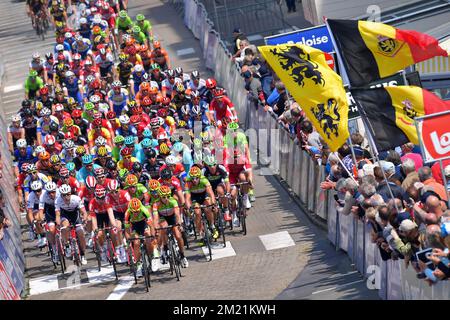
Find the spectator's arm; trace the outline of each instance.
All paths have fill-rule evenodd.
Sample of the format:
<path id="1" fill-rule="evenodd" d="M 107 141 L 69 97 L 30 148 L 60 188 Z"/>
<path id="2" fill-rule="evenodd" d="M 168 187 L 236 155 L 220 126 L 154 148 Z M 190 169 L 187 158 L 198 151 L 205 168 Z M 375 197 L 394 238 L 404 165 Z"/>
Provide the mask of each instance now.
<path id="1" fill-rule="evenodd" d="M 345 196 L 345 203 L 341 213 L 346 216 L 350 214 L 351 212 L 352 207 L 356 204 L 356 201 L 352 195 L 348 192 L 347 192 Z"/>

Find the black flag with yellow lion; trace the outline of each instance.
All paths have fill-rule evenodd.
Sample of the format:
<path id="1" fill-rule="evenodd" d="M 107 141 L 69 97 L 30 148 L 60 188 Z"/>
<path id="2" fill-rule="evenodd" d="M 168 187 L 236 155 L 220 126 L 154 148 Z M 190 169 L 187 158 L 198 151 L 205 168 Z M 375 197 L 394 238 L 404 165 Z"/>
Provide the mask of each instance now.
<path id="1" fill-rule="evenodd" d="M 345 142 L 349 135 L 348 128 L 348 112 L 349 108 L 345 90 L 342 83 L 342 79 L 327 65 L 325 56 L 323 52 L 314 48 L 298 44 L 284 44 L 275 46 L 263 46 L 257 47 L 265 59 L 289 91 L 295 100 L 301 107 L 316 129 L 328 145 L 332 151 L 335 151 Z"/>

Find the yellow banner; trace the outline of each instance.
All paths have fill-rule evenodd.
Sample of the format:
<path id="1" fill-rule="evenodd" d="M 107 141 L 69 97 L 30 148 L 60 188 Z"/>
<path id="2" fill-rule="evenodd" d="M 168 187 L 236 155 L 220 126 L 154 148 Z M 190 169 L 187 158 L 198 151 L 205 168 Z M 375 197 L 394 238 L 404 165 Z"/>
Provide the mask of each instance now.
<path id="1" fill-rule="evenodd" d="M 348 128 L 348 103 L 345 90 L 342 83 L 342 79 L 327 65 L 325 56 L 323 52 L 314 48 L 298 44 L 284 44 L 275 46 L 262 46 L 258 48 L 268 63 L 286 87 L 295 100 L 302 108 L 308 118 L 313 124 L 315 128 L 325 141 L 332 151 L 335 151 L 344 144 L 349 135 Z"/>

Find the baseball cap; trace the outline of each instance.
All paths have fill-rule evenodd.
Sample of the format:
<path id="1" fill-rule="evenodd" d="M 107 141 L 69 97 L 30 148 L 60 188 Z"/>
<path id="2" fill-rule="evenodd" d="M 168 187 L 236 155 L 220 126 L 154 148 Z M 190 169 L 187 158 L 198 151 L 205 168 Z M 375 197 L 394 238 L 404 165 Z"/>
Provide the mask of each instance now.
<path id="1" fill-rule="evenodd" d="M 411 220 L 410 219 L 406 219 L 402 221 L 399 227 L 399 230 L 403 232 L 408 232 L 414 229 L 415 228 L 417 228 L 417 224 Z"/>
<path id="2" fill-rule="evenodd" d="M 364 155 L 364 151 L 361 147 L 357 146 L 355 146 L 353 147 L 355 155 L 356 156 L 362 156 Z"/>
<path id="3" fill-rule="evenodd" d="M 395 166 L 392 162 L 386 161 L 380 161 L 381 166 L 384 171 L 387 172 L 395 172 Z"/>
<path id="4" fill-rule="evenodd" d="M 233 33 L 240 33 L 241 32 L 240 28 L 236 28 L 238 27 L 234 28 Z"/>

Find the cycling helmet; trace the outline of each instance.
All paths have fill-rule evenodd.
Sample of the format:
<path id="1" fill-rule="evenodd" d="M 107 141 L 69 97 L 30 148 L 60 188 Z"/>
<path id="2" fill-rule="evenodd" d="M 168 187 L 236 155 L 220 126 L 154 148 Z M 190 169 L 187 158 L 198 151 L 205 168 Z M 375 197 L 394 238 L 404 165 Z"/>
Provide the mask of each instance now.
<path id="1" fill-rule="evenodd" d="M 138 73 L 143 71 L 144 70 L 142 65 L 138 64 L 134 67 L 134 69 L 137 73 L 138 71 Z M 135 52 L 135 49 L 134 50 Z"/>
<path id="2" fill-rule="evenodd" d="M 92 121 L 92 126 L 95 128 L 101 128 L 102 126 L 102 120 L 99 118 L 97 118 Z"/>
<path id="3" fill-rule="evenodd" d="M 86 151 L 85 147 L 83 146 L 77 146 L 75 152 L 78 156 L 83 155 L 85 155 Z"/>
<path id="4" fill-rule="evenodd" d="M 130 120 L 128 116 L 124 114 L 124 115 L 119 116 L 119 120 L 121 124 L 129 124 L 130 122 Z"/>
<path id="5" fill-rule="evenodd" d="M 97 95 L 92 95 L 89 100 L 91 103 L 95 104 L 99 102 L 100 102 L 100 97 Z"/>
<path id="6" fill-rule="evenodd" d="M 172 178 L 172 171 L 169 169 L 167 168 L 163 168 L 165 169 L 161 170 L 160 177 L 164 180 L 168 180 Z"/>
<path id="7" fill-rule="evenodd" d="M 199 72 L 196 70 L 195 70 L 191 72 L 191 79 L 196 80 L 200 78 Z"/>
<path id="8" fill-rule="evenodd" d="M 154 129 L 160 127 L 159 121 L 158 118 L 153 118 L 152 120 L 151 118 L 150 125 L 153 130 Z"/>
<path id="9" fill-rule="evenodd" d="M 106 194 L 106 189 L 101 185 L 97 185 L 94 192 L 95 197 L 100 199 L 105 198 Z"/>
<path id="10" fill-rule="evenodd" d="M 144 21 L 145 20 L 145 16 L 143 14 L 139 14 L 136 16 L 136 20 L 139 21 Z"/>
<path id="11" fill-rule="evenodd" d="M 59 129 L 59 127 L 57 123 L 52 121 L 49 125 L 49 130 L 52 131 L 58 131 Z"/>
<path id="12" fill-rule="evenodd" d="M 28 167 L 28 173 L 34 173 L 32 172 L 36 173 L 37 172 L 37 168 L 35 164 L 29 164 Z"/>
<path id="13" fill-rule="evenodd" d="M 86 78 L 86 83 L 89 84 L 93 83 L 95 79 L 96 78 L 92 75 L 88 75 Z"/>
<path id="14" fill-rule="evenodd" d="M 87 154 L 82 157 L 82 161 L 83 165 L 85 165 L 92 164 L 93 160 L 93 157 L 91 155 Z"/>
<path id="15" fill-rule="evenodd" d="M 105 165 L 108 170 L 113 170 L 117 169 L 117 164 L 114 160 L 110 159 L 106 162 L 106 165 Z"/>
<path id="16" fill-rule="evenodd" d="M 69 78 L 75 76 L 74 72 L 73 72 L 69 70 L 70 71 L 66 71 L 65 76 L 67 78 Z"/>
<path id="17" fill-rule="evenodd" d="M 153 47 L 154 49 L 161 48 L 161 45 L 159 41 L 154 41 L 153 43 Z"/>
<path id="18" fill-rule="evenodd" d="M 171 69 L 167 69 L 166 71 L 166 75 L 170 78 L 174 78 L 175 76 L 175 71 Z"/>
<path id="19" fill-rule="evenodd" d="M 29 109 L 25 109 L 23 112 L 24 117 L 33 117 L 33 111 Z"/>
<path id="20" fill-rule="evenodd" d="M 224 90 L 221 88 L 217 88 L 213 90 L 213 93 L 214 97 L 219 98 L 223 96 L 224 94 Z"/>
<path id="21" fill-rule="evenodd" d="M 160 188 L 160 184 L 158 180 L 152 179 L 151 179 L 148 184 L 149 190 L 152 191 L 156 191 Z"/>
<path id="22" fill-rule="evenodd" d="M 125 168 L 123 168 L 119 170 L 119 178 L 123 181 L 125 177 L 129 174 L 129 170 Z"/>
<path id="23" fill-rule="evenodd" d="M 63 143 L 63 148 L 66 149 L 71 149 L 75 147 L 75 145 L 73 141 L 74 140 L 65 140 Z"/>
<path id="24" fill-rule="evenodd" d="M 13 123 L 14 122 L 20 122 L 21 120 L 21 116 L 19 115 L 15 115 L 11 117 Z M 29 110 L 28 108 L 27 110 Z"/>
<path id="25" fill-rule="evenodd" d="M 152 143 L 150 139 L 148 138 L 146 138 L 141 141 L 141 146 L 144 148 L 150 148 L 152 145 Z"/>
<path id="26" fill-rule="evenodd" d="M 120 151 L 122 157 L 124 157 L 131 156 L 132 154 L 132 149 L 127 147 L 126 147 L 122 149 L 121 152 Z"/>
<path id="27" fill-rule="evenodd" d="M 117 180 L 112 179 L 108 181 L 107 185 L 107 189 L 110 191 L 115 191 L 119 189 L 119 184 Z"/>
<path id="28" fill-rule="evenodd" d="M 148 149 L 146 152 L 146 156 L 150 159 L 155 158 L 157 155 L 156 151 L 153 149 Z"/>
<path id="29" fill-rule="evenodd" d="M 39 145 L 40 146 L 36 146 L 35 150 L 36 154 L 39 154 L 45 151 L 46 151 L 44 147 Z"/>
<path id="30" fill-rule="evenodd" d="M 60 157 L 57 155 L 55 154 L 51 156 L 50 159 L 51 164 L 55 165 L 56 164 L 60 163 L 61 161 Z"/>
<path id="31" fill-rule="evenodd" d="M 49 160 L 50 158 L 50 153 L 46 151 L 42 152 L 39 155 L 39 159 L 42 160 Z"/>
<path id="32" fill-rule="evenodd" d="M 217 85 L 216 79 L 215 81 L 213 78 L 210 78 L 206 80 L 206 88 L 210 89 L 214 89 Z"/>
<path id="33" fill-rule="evenodd" d="M 128 146 L 133 146 L 135 143 L 135 137 L 130 135 L 130 136 L 125 137 L 125 145 Z"/>
<path id="34" fill-rule="evenodd" d="M 70 172 L 74 171 L 76 168 L 75 163 L 73 162 L 68 162 L 66 165 L 66 167 L 69 171 Z"/>
<path id="35" fill-rule="evenodd" d="M 228 122 L 227 129 L 228 130 L 229 130 L 233 131 L 238 129 L 239 128 L 239 124 L 236 122 L 230 122 L 229 124 Z"/>
<path id="36" fill-rule="evenodd" d="M 36 77 L 38 74 L 36 70 L 32 70 L 29 72 L 29 76 L 32 77 Z"/>
<path id="37" fill-rule="evenodd" d="M 94 175 L 97 176 L 95 177 L 100 176 L 105 174 L 105 171 L 103 167 L 99 167 L 94 170 Z"/>
<path id="38" fill-rule="evenodd" d="M 215 166 L 217 163 L 217 161 L 215 157 L 213 156 L 215 155 L 208 155 L 204 160 L 205 164 L 209 166 Z"/>
<path id="39" fill-rule="evenodd" d="M 34 191 L 38 191 L 42 190 L 42 188 L 43 186 L 41 181 L 40 180 L 36 180 L 31 183 L 31 189 Z"/>
<path id="40" fill-rule="evenodd" d="M 132 111 L 133 115 L 137 115 L 140 116 L 142 114 L 143 110 L 144 109 L 140 106 L 136 106 L 132 108 Z"/>
<path id="41" fill-rule="evenodd" d="M 136 186 L 138 184 L 138 180 L 137 176 L 133 174 L 129 174 L 126 178 L 125 181 L 128 186 Z"/>
<path id="42" fill-rule="evenodd" d="M 116 113 L 114 111 L 111 111 L 107 112 L 106 118 L 109 120 L 112 120 L 116 118 Z"/>
<path id="43" fill-rule="evenodd" d="M 71 118 L 65 118 L 63 121 L 64 126 L 67 127 L 72 127 L 74 123 L 73 119 Z"/>
<path id="44" fill-rule="evenodd" d="M 125 140 L 125 138 L 121 135 L 117 135 L 114 139 L 114 143 L 116 144 L 120 144 L 124 142 Z"/>
<path id="45" fill-rule="evenodd" d="M 181 108 L 181 113 L 184 115 L 188 115 L 190 112 L 190 107 L 187 103 L 185 106 L 184 104 Z"/>
<path id="46" fill-rule="evenodd" d="M 81 59 L 81 55 L 78 53 L 77 53 L 73 55 L 73 60 L 76 61 L 80 61 Z"/>
<path id="47" fill-rule="evenodd" d="M 144 138 L 148 138 L 152 137 L 152 133 L 150 129 L 146 128 L 143 132 L 143 136 Z"/>
<path id="48" fill-rule="evenodd" d="M 25 139 L 18 139 L 16 142 L 17 149 L 18 148 L 25 148 L 27 147 L 27 143 Z"/>
<path id="49" fill-rule="evenodd" d="M 111 85 L 113 88 L 121 88 L 122 86 L 122 85 L 121 81 L 117 80 L 115 81 L 113 81 Z"/>
<path id="50" fill-rule="evenodd" d="M 190 177 L 199 177 L 197 178 L 201 177 L 202 173 L 201 174 L 201 169 L 198 167 L 197 166 L 193 166 L 193 168 L 192 166 L 189 172 Z"/>
<path id="51" fill-rule="evenodd" d="M 54 56 L 52 52 L 49 52 L 45 54 L 45 56 L 46 60 L 50 60 L 54 58 Z"/>
<path id="52" fill-rule="evenodd" d="M 165 163 L 168 165 L 174 165 L 178 163 L 176 162 L 178 162 L 176 157 L 171 155 L 169 156 L 165 159 Z"/>
<path id="53" fill-rule="evenodd" d="M 176 84 L 175 91 L 180 94 L 184 93 L 186 89 L 185 89 L 184 85 L 180 82 L 179 82 Z"/>
<path id="54" fill-rule="evenodd" d="M 96 146 L 102 146 L 106 145 L 107 141 L 103 136 L 100 136 L 96 138 L 95 143 Z"/>
<path id="55" fill-rule="evenodd" d="M 121 19 L 125 19 L 128 15 L 127 16 L 127 12 L 126 10 L 122 10 L 119 12 L 119 16 Z"/>
<path id="56" fill-rule="evenodd" d="M 123 62 L 127 61 L 128 57 L 128 55 L 124 53 L 120 53 L 119 56 L 119 61 Z"/>
<path id="57" fill-rule="evenodd" d="M 97 149 L 97 156 L 100 157 L 106 157 L 108 155 L 108 151 L 106 147 L 104 146 L 102 146 Z"/>
<path id="58" fill-rule="evenodd" d="M 87 19 L 83 17 L 82 18 L 81 17 L 79 21 L 80 23 L 81 24 L 87 24 Z"/>
<path id="59" fill-rule="evenodd" d="M 137 198 L 132 198 L 129 205 L 129 209 L 134 212 L 136 212 L 140 210 L 142 205 L 141 201 Z"/>
<path id="60" fill-rule="evenodd" d="M 157 138 L 157 140 L 166 140 L 168 137 L 166 132 L 164 131 L 165 132 L 158 133 Z"/>
<path id="61" fill-rule="evenodd" d="M 178 78 L 179 77 L 183 74 L 183 71 L 182 67 L 176 67 L 175 70 L 175 74 Z"/>
<path id="62" fill-rule="evenodd" d="M 49 90 L 47 86 L 42 87 L 39 91 L 40 95 L 47 95 L 49 92 Z"/>
<path id="63" fill-rule="evenodd" d="M 152 63 L 154 64 L 151 64 L 151 69 L 152 71 L 159 70 L 160 70 L 160 66 L 156 63 Z"/>
<path id="64" fill-rule="evenodd" d="M 157 113 L 158 117 L 164 118 L 167 117 L 168 113 L 168 110 L 164 108 L 162 108 L 158 110 Z M 168 97 L 167 99 L 169 99 Z M 169 101 L 170 103 L 170 100 Z"/>
<path id="65" fill-rule="evenodd" d="M 141 163 L 139 162 L 134 162 L 132 166 L 132 172 L 134 173 L 138 172 L 142 172 L 143 169 Z"/>
<path id="66" fill-rule="evenodd" d="M 157 117 L 158 123 L 159 121 L 159 126 L 163 126 L 165 122 L 164 118 L 160 117 Z"/>
<path id="67" fill-rule="evenodd" d="M 51 114 L 51 110 L 48 108 L 47 107 L 43 108 L 40 112 L 41 116 L 50 116 Z"/>
<path id="68" fill-rule="evenodd" d="M 95 105 L 91 102 L 86 102 L 84 105 L 86 111 L 92 110 L 95 109 Z"/>
<path id="69" fill-rule="evenodd" d="M 149 106 L 152 105 L 153 101 L 152 103 L 152 100 L 148 97 L 147 96 L 143 98 L 141 102 L 141 105 L 145 107 L 145 106 Z"/>
<path id="70" fill-rule="evenodd" d="M 88 176 L 85 181 L 87 187 L 91 189 L 94 189 L 96 187 L 97 183 L 97 181 L 95 177 L 93 176 Z"/>
<path id="71" fill-rule="evenodd" d="M 136 102 L 137 101 L 132 100 L 127 103 L 128 108 L 132 109 L 133 108 L 137 105 Z"/>
<path id="72" fill-rule="evenodd" d="M 65 178 L 63 177 L 68 177 L 69 175 L 69 171 L 66 167 L 62 167 L 59 171 L 59 176 Z"/>
<path id="73" fill-rule="evenodd" d="M 167 185 L 163 185 L 159 188 L 158 193 L 160 197 L 170 197 L 172 192 L 171 191 L 170 187 L 166 186 Z"/>
<path id="74" fill-rule="evenodd" d="M 50 181 L 45 184 L 45 190 L 48 192 L 55 192 L 57 187 L 56 183 L 52 181 Z"/>
<path id="75" fill-rule="evenodd" d="M 141 28 L 139 26 L 135 25 L 132 29 L 133 33 L 140 33 L 141 32 Z"/>

